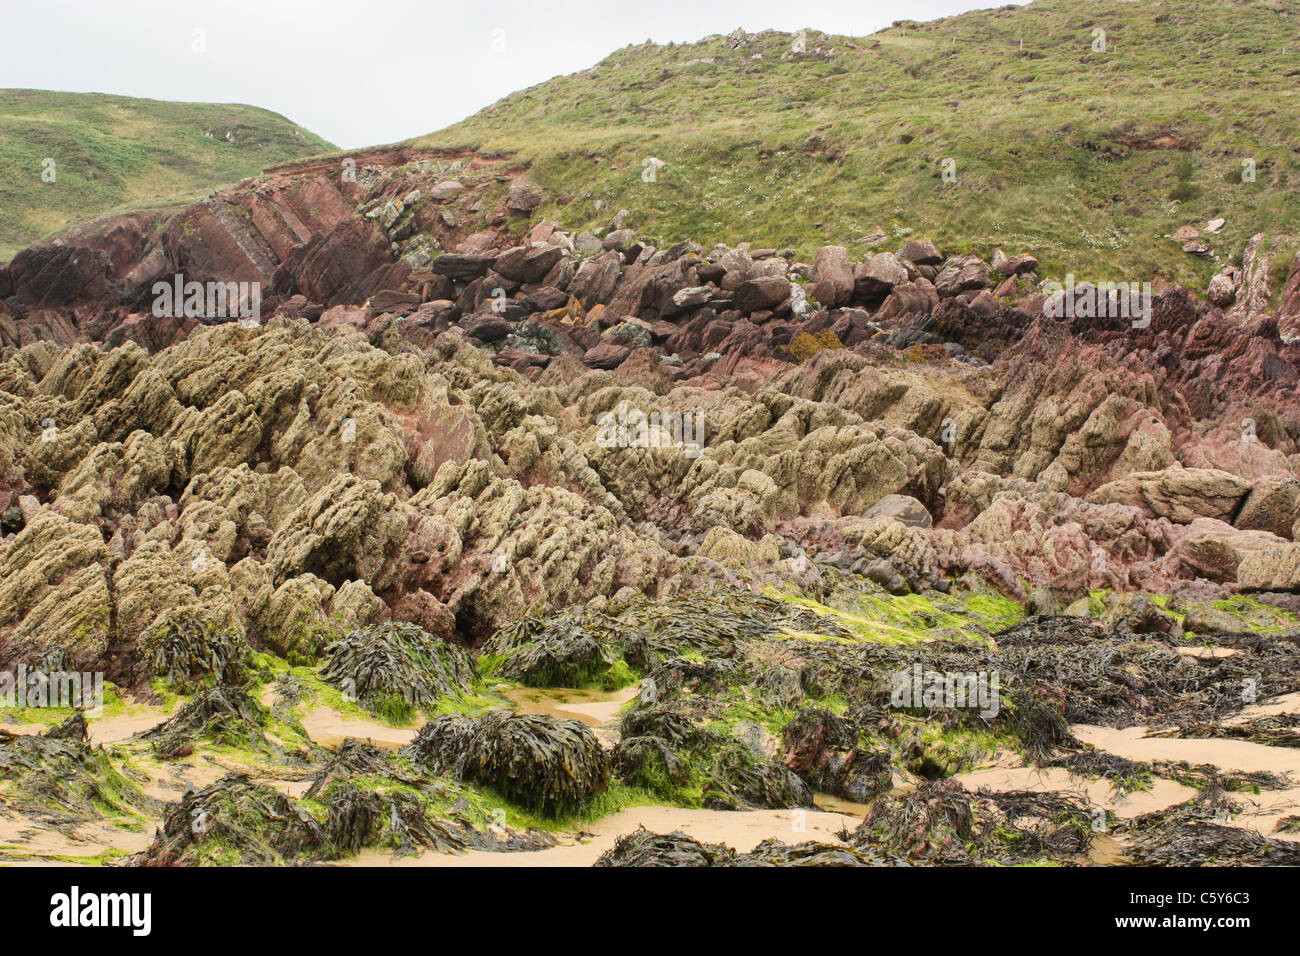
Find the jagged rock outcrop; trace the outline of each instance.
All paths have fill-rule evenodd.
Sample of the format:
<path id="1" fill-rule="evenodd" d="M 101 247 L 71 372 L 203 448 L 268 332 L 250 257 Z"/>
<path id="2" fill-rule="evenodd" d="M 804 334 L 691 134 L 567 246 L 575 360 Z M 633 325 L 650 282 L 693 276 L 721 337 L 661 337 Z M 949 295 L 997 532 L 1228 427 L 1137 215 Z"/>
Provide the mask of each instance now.
<path id="1" fill-rule="evenodd" d="M 60 644 L 131 673 L 134 641 L 196 615 L 294 660 L 310 660 L 345 627 L 393 619 L 472 645 L 525 609 L 642 593 L 661 597 L 710 577 L 816 582 L 826 561 L 868 573 L 890 590 L 925 587 L 969 571 L 1022 598 L 1026 589 L 1292 589 L 1288 548 L 1300 515 L 1300 346 L 1286 330 L 1290 293 L 1271 317 L 1267 242 L 1253 242 L 1239 273 L 1225 270 L 1206 303 L 1177 288 L 1153 297 L 1149 319 L 1047 315 L 1031 253 L 946 256 L 928 239 L 858 254 L 830 245 L 802 263 L 792 251 L 679 243 L 657 249 L 621 211 L 606 228 L 572 237 L 555 223 L 527 221 L 544 196 L 507 157 L 399 149 L 358 156 L 353 178 L 322 160 L 280 168 L 165 219 L 131 216 L 80 229 L 19 255 L 0 275 L 0 502 L 6 603 L 0 621 L 0 659 Z M 261 317 L 151 316 L 152 281 L 184 272 L 186 279 L 261 283 Z"/>

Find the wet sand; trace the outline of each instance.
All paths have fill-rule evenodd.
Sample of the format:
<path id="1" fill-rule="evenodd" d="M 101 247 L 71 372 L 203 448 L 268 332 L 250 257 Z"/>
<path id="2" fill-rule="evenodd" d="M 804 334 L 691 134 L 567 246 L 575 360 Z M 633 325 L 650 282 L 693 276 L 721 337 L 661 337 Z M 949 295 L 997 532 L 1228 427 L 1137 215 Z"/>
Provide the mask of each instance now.
<path id="1" fill-rule="evenodd" d="M 303 728 L 314 743 L 329 749 L 335 748 L 348 737 L 369 742 L 377 747 L 394 750 L 406 745 L 414 739 L 423 723 L 417 723 L 404 727 L 395 727 L 375 721 L 344 715 L 329 706 L 319 705 L 307 712 L 302 719 Z"/>
<path id="2" fill-rule="evenodd" d="M 1070 728 L 1080 739 L 1101 749 L 1129 759 L 1149 762 L 1157 760 L 1186 761 L 1193 765 L 1210 764 L 1224 771 L 1249 772 L 1269 772 L 1281 775 L 1289 774 L 1296 786 L 1281 790 L 1264 790 L 1257 794 L 1241 791 L 1230 793 L 1229 799 L 1241 807 L 1241 812 L 1225 822 L 1230 825 L 1244 827 L 1274 838 L 1300 842 L 1300 833 L 1275 833 L 1274 828 L 1283 817 L 1300 814 L 1300 749 L 1268 746 L 1248 741 L 1218 739 L 1146 737 L 1147 728 L 1138 727 L 1121 730 L 1080 725 Z M 1269 713 L 1289 713 L 1294 709 L 1296 695 L 1290 695 L 1291 699 L 1275 701 L 1235 717 L 1233 722 L 1240 722 Z"/>
<path id="3" fill-rule="evenodd" d="M 1113 790 L 1106 779 L 1092 781 L 1072 775 L 1063 768 L 1043 768 L 1021 767 L 984 769 L 961 775 L 954 778 L 968 790 L 974 791 L 984 787 L 994 791 L 1026 790 L 1037 792 L 1051 792 L 1074 793 L 1086 798 L 1091 804 L 1113 812 L 1117 817 L 1126 819 L 1170 808 L 1195 797 L 1197 790 L 1172 780 L 1153 778 L 1150 789 L 1123 794 Z"/>
<path id="4" fill-rule="evenodd" d="M 716 811 L 658 806 L 630 808 L 560 836 L 558 846 L 536 851 L 442 854 L 431 851 L 398 860 L 386 852 L 366 850 L 342 866 L 590 866 L 619 839 L 641 826 L 654 832 L 682 831 L 703 842 L 727 844 L 743 854 L 770 837 L 789 843 L 811 841 L 840 845 L 839 831 L 855 827 L 871 809 L 871 805 L 817 793 L 813 810 Z M 1184 760 L 1194 765 L 1211 764 L 1227 772 L 1266 771 L 1300 778 L 1300 750 L 1236 740 L 1155 737 L 1144 727 L 1118 729 L 1075 724 L 1071 729 L 1080 740 L 1118 756 L 1145 762 Z M 1172 780 L 1156 777 L 1149 789 L 1124 795 L 1113 791 L 1108 781 L 1074 776 L 1063 768 L 1026 768 L 1016 754 L 999 754 L 989 766 L 954 778 L 969 790 L 1071 792 L 1123 819 L 1170 808 L 1194 797 L 1196 790 Z M 62 831 L 17 813 L 0 818 L 0 863 L 31 865 L 59 862 L 55 857 L 94 859 L 110 848 L 132 854 L 148 847 L 156 821 L 146 821 L 138 832 L 88 823 Z M 616 691 L 502 687 L 497 690 L 520 713 L 539 713 L 580 721 L 593 729 L 607 747 L 617 741 L 620 712 L 639 694 L 639 684 Z M 350 736 L 393 750 L 413 740 L 424 721 L 398 728 L 319 705 L 308 711 L 302 722 L 312 741 L 333 748 Z M 1273 833 L 1279 819 L 1300 813 L 1300 788 L 1230 795 L 1242 810 L 1228 822 L 1277 838 L 1300 841 L 1300 834 Z M 201 788 L 223 777 L 229 768 L 202 757 L 152 770 L 153 776 L 141 789 L 160 802 L 175 802 L 189 786 Z M 166 709 L 139 703 L 114 716 L 89 721 L 92 741 L 103 746 L 120 743 L 168 718 Z M 1300 711 L 1300 693 L 1250 707 L 1224 722 L 1238 723 L 1262 716 Z M 1099 833 L 1088 858 L 1093 864 L 1122 863 L 1123 842 Z M 302 796 L 311 780 L 271 776 L 262 782 L 293 797 Z M 4 729 L 40 733 L 48 729 L 42 725 L 17 725 Z"/>
<path id="5" fill-rule="evenodd" d="M 113 848 L 126 853 L 136 853 L 146 848 L 152 841 L 154 830 L 153 825 L 144 825 L 138 830 L 112 828 L 92 823 L 77 824 L 64 831 L 19 813 L 6 817 L 0 816 L 0 862 L 27 865 L 39 862 L 51 862 L 66 866 L 66 861 L 48 859 L 53 857 L 94 858 Z M 37 859 L 21 859 L 29 854 Z"/>
<path id="6" fill-rule="evenodd" d="M 617 691 L 578 690 L 559 688 L 544 688 L 514 687 L 500 689 L 501 695 L 511 702 L 520 713 L 538 713 L 568 719 L 576 719 L 591 727 L 598 727 L 612 722 L 621 709 L 639 695 L 640 685 L 635 684 Z"/>
<path id="7" fill-rule="evenodd" d="M 170 710 L 148 705 L 137 705 L 129 709 L 127 713 L 99 719 L 88 720 L 88 730 L 92 744 L 104 746 L 123 741 L 137 734 L 151 729 L 167 720 L 171 715 Z"/>
<path id="8" fill-rule="evenodd" d="M 741 852 L 747 852 L 770 837 L 789 843 L 814 842 L 843 845 L 836 833 L 847 826 L 851 830 L 859 820 L 843 814 L 814 810 L 801 811 L 783 810 L 718 811 L 665 807 L 639 807 L 625 810 L 584 826 L 586 835 L 567 834 L 557 846 L 535 851 L 504 853 L 473 850 L 462 854 L 444 854 L 428 851 L 417 856 L 397 858 L 368 849 L 343 865 L 420 867 L 467 866 L 502 866 L 519 867 L 590 866 L 622 836 L 642 827 L 657 833 L 681 831 L 704 843 L 723 843 Z"/>
<path id="9" fill-rule="evenodd" d="M 620 738 L 619 715 L 622 709 L 640 694 L 640 683 L 615 691 L 515 687 L 499 688 L 498 693 L 513 704 L 518 713 L 539 713 L 563 719 L 578 720 L 592 729 L 604 748 L 612 749 Z"/>
<path id="10" fill-rule="evenodd" d="M 128 703 L 124 712 L 106 716 L 95 716 L 89 712 L 85 714 L 89 736 L 93 745 L 106 746 L 126 740 L 138 733 L 151 729 L 171 717 L 171 709 L 145 703 Z M 46 723 L 28 723 L 16 724 L 0 723 L 0 729 L 16 734 L 37 736 L 45 733 L 65 720 L 65 716 Z"/>
<path id="11" fill-rule="evenodd" d="M 1117 729 L 1074 724 L 1070 730 L 1082 741 L 1110 753 L 1136 761 L 1186 761 L 1193 765 L 1211 764 L 1221 769 L 1242 772 L 1264 771 L 1280 774 L 1290 772 L 1300 780 L 1300 749 L 1268 746 L 1244 740 L 1155 737 L 1147 737 L 1148 729 L 1143 727 Z"/>

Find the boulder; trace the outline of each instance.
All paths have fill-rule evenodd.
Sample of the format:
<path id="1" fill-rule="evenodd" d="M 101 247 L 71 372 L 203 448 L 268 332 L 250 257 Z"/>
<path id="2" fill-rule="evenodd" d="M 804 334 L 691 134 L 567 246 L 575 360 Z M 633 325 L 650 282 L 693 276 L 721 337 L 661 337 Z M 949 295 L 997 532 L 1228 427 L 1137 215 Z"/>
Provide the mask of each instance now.
<path id="1" fill-rule="evenodd" d="M 921 502 L 912 496 L 891 493 L 884 496 L 868 509 L 862 517 L 869 518 L 881 517 L 894 519 L 909 527 L 920 528 L 928 528 L 932 526 L 933 520 L 929 512 Z"/>
<path id="2" fill-rule="evenodd" d="M 855 271 L 855 295 L 862 299 L 891 292 L 895 287 L 908 281 L 909 275 L 903 263 L 893 253 L 883 252 L 872 256 L 859 265 Z"/>
<path id="3" fill-rule="evenodd" d="M 1158 517 L 1165 517 L 1176 523 L 1188 524 L 1198 517 L 1208 517 L 1230 522 L 1251 489 L 1250 483 L 1237 475 L 1215 469 L 1187 468 L 1171 468 L 1162 471 L 1134 473 L 1101 486 L 1088 497 L 1087 501 L 1098 504 L 1115 503 L 1141 507 Z"/>
<path id="4" fill-rule="evenodd" d="M 944 260 L 934 245 L 929 239 L 923 240 L 910 240 L 899 253 L 900 257 L 918 265 L 938 265 Z"/>
<path id="5" fill-rule="evenodd" d="M 990 270 L 990 266 L 974 255 L 949 259 L 935 278 L 934 285 L 936 292 L 942 297 L 950 297 L 965 291 L 987 288 Z"/>
<path id="6" fill-rule="evenodd" d="M 836 308 L 848 303 L 853 294 L 855 285 L 854 271 L 845 248 L 841 246 L 823 246 L 816 252 L 810 290 L 820 304 L 827 308 Z M 784 264 L 783 260 L 773 259 L 768 261 Z"/>
<path id="7" fill-rule="evenodd" d="M 1283 476 L 1265 476 L 1256 480 L 1234 521 L 1237 528 L 1267 531 L 1283 538 L 1292 538 L 1292 529 L 1300 518 L 1300 480 Z"/>
<path id="8" fill-rule="evenodd" d="M 1237 581 L 1243 588 L 1261 591 L 1291 591 L 1300 592 L 1300 545 L 1292 543 L 1264 549 L 1245 556 L 1238 567 Z"/>
<path id="9" fill-rule="evenodd" d="M 785 278 L 770 276 L 745 281 L 738 286 L 733 297 L 733 305 L 741 312 L 747 314 L 763 310 L 771 310 L 791 297 L 791 283 Z"/>

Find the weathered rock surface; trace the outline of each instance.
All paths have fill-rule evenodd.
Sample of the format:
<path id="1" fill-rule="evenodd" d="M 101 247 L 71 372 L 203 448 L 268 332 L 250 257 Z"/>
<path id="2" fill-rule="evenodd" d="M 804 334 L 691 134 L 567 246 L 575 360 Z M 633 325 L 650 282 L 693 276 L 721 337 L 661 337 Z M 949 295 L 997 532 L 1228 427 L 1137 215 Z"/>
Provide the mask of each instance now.
<path id="1" fill-rule="evenodd" d="M 1046 316 L 1031 253 L 946 256 L 928 239 L 859 254 L 826 245 L 806 264 L 791 250 L 648 244 L 625 211 L 597 234 L 571 236 L 557 223 L 527 221 L 544 198 L 521 164 L 456 152 L 398 149 L 359 155 L 355 181 L 321 160 L 282 168 L 167 217 L 116 217 L 22 252 L 0 274 L 0 563 L 0 662 L 59 645 L 130 675 L 137 641 L 195 616 L 287 657 L 309 661 L 345 628 L 393 620 L 472 645 L 532 606 L 677 593 L 711 577 L 815 583 L 829 560 L 894 590 L 925 588 L 971 571 L 1016 598 L 1030 591 L 1295 589 L 1291 544 L 1300 515 L 1300 342 L 1289 332 L 1298 265 L 1278 298 L 1269 289 L 1271 243 L 1262 237 L 1212 282 L 1208 303 L 1177 287 L 1153 297 L 1149 319 Z M 265 299 L 259 323 L 151 315 L 151 284 L 182 272 L 188 280 L 261 282 Z"/>

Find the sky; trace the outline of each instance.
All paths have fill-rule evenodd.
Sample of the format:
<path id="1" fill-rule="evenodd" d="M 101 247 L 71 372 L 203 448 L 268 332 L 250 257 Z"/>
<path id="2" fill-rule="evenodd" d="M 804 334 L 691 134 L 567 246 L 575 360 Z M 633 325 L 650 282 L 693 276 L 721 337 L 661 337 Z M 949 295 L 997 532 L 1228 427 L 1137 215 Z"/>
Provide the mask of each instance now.
<path id="1" fill-rule="evenodd" d="M 1000 4 L 990 0 L 743 0 L 463 0 L 51 0 L 28 3 L 4 0 L 4 52 L 0 59 L 0 87 L 107 93 L 158 99 L 249 104 L 273 110 L 345 149 L 396 142 L 449 126 L 511 92 L 590 67 L 621 46 L 643 42 L 689 42 L 742 27 L 747 31 L 812 29 L 861 36 L 888 26 L 897 19 L 927 20 Z"/>

